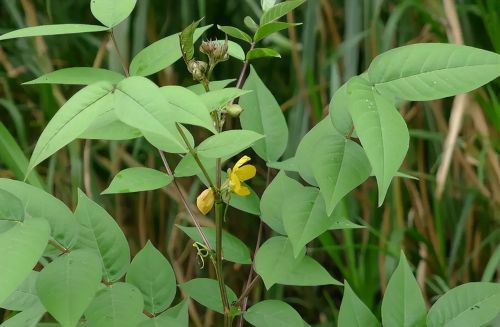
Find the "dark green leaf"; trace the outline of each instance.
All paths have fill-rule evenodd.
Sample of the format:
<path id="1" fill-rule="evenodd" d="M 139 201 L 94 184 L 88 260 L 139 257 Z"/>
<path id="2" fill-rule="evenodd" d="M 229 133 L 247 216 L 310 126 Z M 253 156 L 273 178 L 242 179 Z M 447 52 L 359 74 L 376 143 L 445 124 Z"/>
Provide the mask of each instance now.
<path id="1" fill-rule="evenodd" d="M 260 19 L 260 27 L 268 23 L 276 20 L 280 18 L 299 6 L 305 2 L 305 0 L 294 0 L 290 1 L 285 1 L 274 6 L 270 8 L 264 12 Z"/>
<path id="2" fill-rule="evenodd" d="M 181 32 L 179 37 L 180 43 L 180 47 L 183 55 L 186 62 L 192 59 L 193 59 L 194 53 L 194 33 L 196 29 L 203 19 L 203 18 L 199 20 L 192 23 Z"/>

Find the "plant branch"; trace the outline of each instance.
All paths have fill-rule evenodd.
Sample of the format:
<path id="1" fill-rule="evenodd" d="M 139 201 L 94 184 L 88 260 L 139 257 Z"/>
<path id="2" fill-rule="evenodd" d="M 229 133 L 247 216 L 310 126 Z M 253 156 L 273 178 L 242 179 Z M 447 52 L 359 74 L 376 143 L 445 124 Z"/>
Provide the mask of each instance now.
<path id="1" fill-rule="evenodd" d="M 230 327 L 231 322 L 230 313 L 230 307 L 225 286 L 223 270 L 222 261 L 222 237 L 224 214 L 224 203 L 222 200 L 220 193 L 216 195 L 217 197 L 215 205 L 216 221 L 216 259 L 215 257 L 216 265 L 216 271 L 219 287 L 224 309 L 224 327 Z"/>

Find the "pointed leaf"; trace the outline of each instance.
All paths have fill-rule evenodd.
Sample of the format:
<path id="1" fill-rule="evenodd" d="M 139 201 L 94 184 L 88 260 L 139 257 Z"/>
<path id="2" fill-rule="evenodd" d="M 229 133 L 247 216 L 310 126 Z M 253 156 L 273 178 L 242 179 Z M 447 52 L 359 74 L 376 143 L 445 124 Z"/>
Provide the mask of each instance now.
<path id="1" fill-rule="evenodd" d="M 174 272 L 170 264 L 164 256 L 148 241 L 147 245 L 134 257 L 126 277 L 126 282 L 132 284 L 140 290 L 144 298 L 144 308 L 149 312 L 155 314 L 164 311 L 172 302 L 176 293 L 176 281 Z"/>
<path id="2" fill-rule="evenodd" d="M 44 219 L 36 218 L 30 218 L 23 222 L 16 223 L 14 227 L 0 234 L 0 249 L 2 249 L 2 263 L 0 266 L 0 303 L 7 299 L 25 280 L 31 273 L 43 253 L 49 239 L 50 230 L 49 225 Z"/>
<path id="3" fill-rule="evenodd" d="M 90 5 L 92 14 L 102 23 L 110 28 L 111 28 L 119 24 L 129 16 L 133 10 L 136 4 L 136 0 L 92 0 Z"/>
<path id="4" fill-rule="evenodd" d="M 2 308 L 13 311 L 22 311 L 27 310 L 37 305 L 42 305 L 38 297 L 35 284 L 39 273 L 35 271 L 31 271 L 27 278 L 17 288 L 6 300 L 0 303 L 0 308 Z"/>
<path id="5" fill-rule="evenodd" d="M 111 83 L 117 83 L 125 78 L 123 75 L 106 69 L 89 67 L 72 67 L 58 70 L 45 74 L 33 80 L 23 83 L 24 85 L 41 84 L 58 84 L 81 85 L 88 85 L 103 81 L 107 81 Z"/>
<path id="6" fill-rule="evenodd" d="M 226 104 L 232 100 L 247 94 L 251 92 L 247 90 L 243 90 L 233 87 L 229 88 L 224 88 L 219 90 L 215 90 L 201 94 L 200 98 L 207 108 L 211 112 L 219 108 L 226 106 Z"/>
<path id="7" fill-rule="evenodd" d="M 98 257 L 92 252 L 84 250 L 76 250 L 57 258 L 42 270 L 39 275 L 36 286 L 41 301 L 49 313 L 60 323 L 62 327 L 74 327 L 80 319 L 85 310 L 91 302 L 98 288 L 102 276 L 100 263 Z"/>
<path id="8" fill-rule="evenodd" d="M 284 302 L 276 300 L 266 300 L 258 303 L 249 308 L 244 314 L 245 320 L 254 326 L 259 327 L 275 327 L 304 326 L 304 322 L 298 312 L 288 304 Z"/>
<path id="9" fill-rule="evenodd" d="M 224 80 L 214 81 L 210 81 L 209 84 L 209 90 L 213 91 L 217 91 L 225 88 L 230 84 L 236 81 L 236 79 L 226 79 Z M 200 83 L 187 87 L 187 89 L 193 92 L 198 95 L 202 95 L 202 94 L 206 93 L 204 86 Z"/>
<path id="10" fill-rule="evenodd" d="M 17 221 L 24 221 L 25 213 L 23 205 L 20 199 L 13 194 L 5 190 L 0 189 L 0 220 Z"/>
<path id="11" fill-rule="evenodd" d="M 351 288 L 349 284 L 345 280 L 344 285 L 344 293 L 341 304 L 339 313 L 338 322 L 338 327 L 381 327 L 380 323 L 374 315 L 368 308 L 357 296 Z"/>
<path id="12" fill-rule="evenodd" d="M 108 30 L 110 28 L 106 27 L 97 25 L 75 24 L 57 24 L 55 25 L 43 25 L 30 27 L 19 29 L 0 35 L 0 41 L 9 39 L 27 37 L 42 36 L 46 36 L 68 34 L 72 34 L 92 32 L 99 32 Z"/>
<path id="13" fill-rule="evenodd" d="M 230 157 L 249 147 L 264 136 L 252 131 L 244 130 L 230 130 L 212 136 L 203 141 L 197 148 L 198 153 L 207 158 L 215 158 Z"/>
<path id="14" fill-rule="evenodd" d="M 189 327 L 188 302 L 187 298 L 175 306 L 170 308 L 156 317 L 147 320 L 138 325 L 138 327 L 163 327 L 167 326 L 172 327 Z"/>
<path id="15" fill-rule="evenodd" d="M 392 179 L 399 169 L 408 150 L 409 144 L 409 132 L 404 120 L 391 102 L 376 92 L 373 92 L 371 85 L 364 79 L 359 77 L 355 77 L 348 83 L 349 105 L 349 109 L 352 116 L 356 131 L 369 160 L 377 180 L 379 195 L 378 203 L 381 205 L 384 199 Z"/>
<path id="16" fill-rule="evenodd" d="M 210 309 L 219 313 L 223 314 L 224 312 L 221 295 L 219 289 L 218 281 L 214 279 L 202 278 L 197 278 L 189 281 L 178 286 L 194 300 L 204 306 Z M 228 298 L 229 304 L 237 300 L 236 294 L 226 285 L 226 290 Z"/>
<path id="17" fill-rule="evenodd" d="M 265 135 L 265 139 L 259 141 L 252 147 L 259 156 L 266 161 L 277 161 L 285 151 L 288 141 L 288 127 L 284 116 L 279 105 L 272 94 L 259 77 L 254 68 L 252 66 L 250 73 L 242 89 L 252 91 L 252 92 L 246 96 L 241 98 L 239 102 L 243 109 L 240 118 L 241 125 L 243 129 L 255 131 L 260 134 Z"/>
<path id="18" fill-rule="evenodd" d="M 35 303 L 34 305 L 24 311 L 17 314 L 0 324 L 1 327 L 34 327 L 39 326 L 38 323 L 42 318 L 46 311 L 41 303 Z"/>
<path id="19" fill-rule="evenodd" d="M 300 23 L 296 23 L 276 22 L 271 22 L 266 24 L 259 27 L 256 32 L 254 36 L 254 42 L 257 42 L 274 33 L 282 30 L 287 29 L 291 26 L 296 26 L 301 25 Z"/>
<path id="20" fill-rule="evenodd" d="M 260 27 L 270 22 L 277 20 L 305 2 L 305 0 L 293 0 L 291 1 L 285 1 L 274 6 L 265 11 L 264 12 L 260 19 Z"/>
<path id="21" fill-rule="evenodd" d="M 196 21 L 194 21 L 181 32 L 179 37 L 181 50 L 183 55 L 186 62 L 192 59 L 193 59 L 194 53 L 194 33 L 196 29 L 203 19 L 203 18 Z"/>
<path id="22" fill-rule="evenodd" d="M 126 193 L 147 191 L 154 190 L 165 187 L 173 181 L 173 177 L 154 169 L 143 167 L 133 167 L 135 168 L 130 168 L 120 171 L 113 179 L 108 188 L 100 194 L 109 194 Z"/>
<path id="23" fill-rule="evenodd" d="M 270 57 L 281 58 L 281 56 L 276 50 L 269 48 L 254 48 L 247 53 L 246 58 L 248 61 L 260 58 Z"/>
<path id="24" fill-rule="evenodd" d="M 217 25 L 218 29 L 222 31 L 228 35 L 233 37 L 244 41 L 248 43 L 252 43 L 252 38 L 246 33 L 235 27 L 231 26 L 223 26 Z"/>
<path id="25" fill-rule="evenodd" d="M 111 140 L 127 140 L 137 138 L 143 135 L 141 131 L 122 122 L 117 116 L 115 111 L 111 110 L 99 115 L 83 133 L 79 135 L 79 138 L 84 139 Z"/>

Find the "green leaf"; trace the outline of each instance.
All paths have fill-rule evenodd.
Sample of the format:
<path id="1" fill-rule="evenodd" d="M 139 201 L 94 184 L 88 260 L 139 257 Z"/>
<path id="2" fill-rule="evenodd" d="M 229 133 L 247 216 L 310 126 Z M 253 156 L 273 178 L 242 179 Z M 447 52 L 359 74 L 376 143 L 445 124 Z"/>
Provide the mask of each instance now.
<path id="1" fill-rule="evenodd" d="M 128 268 L 130 260 L 130 252 L 127 240 L 120 228 L 113 218 L 101 207 L 86 196 L 80 189 L 78 192 L 78 205 L 75 214 L 77 220 L 81 227 L 78 241 L 77 248 L 89 249 L 95 251 L 101 261 L 103 272 L 103 279 L 107 282 L 116 282 L 124 275 Z"/>
<path id="2" fill-rule="evenodd" d="M 161 314 L 151 319 L 145 321 L 138 325 L 138 327 L 163 327 L 167 326 L 172 327 L 189 327 L 188 305 L 188 301 L 189 300 L 185 299 L 174 307 L 170 308 Z"/>
<path id="3" fill-rule="evenodd" d="M 207 158 L 219 158 L 232 156 L 249 147 L 264 136 L 252 131 L 244 130 L 229 130 L 212 136 L 204 140 L 197 148 L 199 154 Z"/>
<path id="4" fill-rule="evenodd" d="M 130 74 L 132 75 L 147 76 L 158 72 L 166 68 L 174 63 L 182 57 L 182 54 L 179 42 L 179 33 L 171 35 L 153 43 L 139 52 L 133 59 L 130 65 Z M 213 25 L 209 25 L 196 29 L 193 40 L 195 41 L 208 29 Z"/>
<path id="5" fill-rule="evenodd" d="M 87 324 L 93 327 L 137 327 L 137 324 L 142 320 L 143 314 L 143 300 L 141 292 L 135 286 L 125 283 L 119 282 L 103 288 L 98 291 L 94 299 L 85 312 L 85 316 L 87 319 Z"/>
<path id="6" fill-rule="evenodd" d="M 278 162 L 268 162 L 266 163 L 267 167 L 279 170 L 282 170 L 292 172 L 298 172 L 298 167 L 297 162 L 295 157 L 292 157 L 285 160 Z"/>
<path id="7" fill-rule="evenodd" d="M 0 178 L 0 189 L 8 191 L 21 200 L 25 212 L 27 217 L 35 217 L 44 218 L 50 225 L 50 232 L 52 237 L 60 244 L 67 248 L 71 248 L 77 238 L 79 227 L 72 212 L 59 200 L 51 195 L 40 189 L 25 183 L 19 181 L 8 179 L 4 179 Z"/>
<path id="8" fill-rule="evenodd" d="M 111 110 L 99 115 L 83 133 L 79 135 L 79 138 L 84 139 L 111 140 L 127 140 L 136 138 L 142 136 L 141 131 L 122 122 L 117 116 L 115 111 Z"/>
<path id="9" fill-rule="evenodd" d="M 328 216 L 326 212 L 324 200 L 319 193 L 318 189 L 311 187 L 305 187 L 299 192 L 292 193 L 288 190 L 289 194 L 284 201 L 282 205 L 282 210 L 283 224 L 293 248 L 294 257 L 298 257 L 308 243 L 326 231 L 330 229 L 334 221 L 333 216 Z"/>
<path id="10" fill-rule="evenodd" d="M 108 188 L 100 194 L 109 194 L 126 193 L 147 191 L 154 190 L 165 187 L 173 181 L 173 177 L 154 169 L 143 167 L 133 167 L 135 168 L 130 168 L 120 171 L 113 179 Z"/>
<path id="11" fill-rule="evenodd" d="M 215 90 L 199 95 L 202 101 L 208 109 L 210 113 L 211 112 L 219 108 L 223 107 L 232 100 L 242 96 L 251 92 L 247 90 L 242 90 L 238 88 L 231 87 L 229 88 L 224 88 L 219 90 Z"/>
<path id="12" fill-rule="evenodd" d="M 19 285 L 13 293 L 11 293 L 7 299 L 0 303 L 0 308 L 2 308 L 13 311 L 22 311 L 27 310 L 41 303 L 38 297 L 36 290 L 35 284 L 39 273 L 35 271 L 31 271 L 27 278 Z"/>
<path id="13" fill-rule="evenodd" d="M 253 91 L 246 96 L 241 98 L 239 103 L 244 109 L 240 116 L 241 127 L 246 130 L 251 130 L 260 134 L 265 135 L 264 139 L 257 142 L 252 147 L 257 154 L 263 159 L 268 162 L 277 161 L 285 151 L 288 140 L 288 127 L 284 116 L 278 103 L 272 94 L 259 77 L 254 68 L 251 67 L 250 73 L 244 85 L 243 90 Z"/>
<path id="14" fill-rule="evenodd" d="M 283 222 L 282 209 L 287 198 L 291 194 L 301 193 L 304 188 L 300 183 L 293 179 L 288 177 L 285 172 L 281 171 L 272 181 L 269 186 L 265 189 L 260 203 L 261 217 L 262 221 L 264 222 L 275 231 L 286 236 L 286 231 Z"/>
<path id="15" fill-rule="evenodd" d="M 179 38 L 181 51 L 184 58 L 186 62 L 194 58 L 194 33 L 196 29 L 203 19 L 203 17 L 197 21 L 194 21 L 181 32 Z"/>
<path id="16" fill-rule="evenodd" d="M 258 216 L 260 215 L 260 201 L 259 197 L 255 191 L 245 183 L 242 183 L 242 185 L 250 189 L 250 194 L 246 196 L 241 196 L 237 194 L 231 194 L 231 197 L 229 203 L 230 206 L 239 210 L 245 212 Z M 222 176 L 228 176 L 223 173 Z M 228 201 L 224 200 L 226 203 Z"/>
<path id="17" fill-rule="evenodd" d="M 88 128 L 94 119 L 104 112 L 111 110 L 112 92 L 114 88 L 112 84 L 108 82 L 100 82 L 86 87 L 78 92 L 71 98 L 59 109 L 43 131 L 36 145 L 29 163 L 28 172 L 32 170 L 37 165 L 60 149 L 74 140 Z"/>
<path id="18" fill-rule="evenodd" d="M 352 140 L 347 139 L 340 135 L 336 135 L 325 139 L 317 143 L 312 165 L 314 176 L 319 185 L 322 194 L 326 204 L 326 210 L 327 214 L 331 214 L 336 206 L 345 195 L 364 182 L 370 175 L 371 171 L 371 167 L 367 157 L 362 147 Z"/>
<path id="19" fill-rule="evenodd" d="M 131 283 L 139 289 L 143 295 L 144 299 L 144 308 L 149 312 L 155 314 L 164 311 L 172 302 L 176 293 L 176 281 L 174 272 L 170 264 L 164 256 L 148 241 L 145 246 L 133 259 L 126 277 L 127 283 Z"/>
<path id="20" fill-rule="evenodd" d="M 163 109 L 167 111 L 171 120 L 181 123 L 204 127 L 215 134 L 216 132 L 213 121 L 205 105 L 202 101 L 200 97 L 191 91 L 183 87 L 177 86 L 167 86 L 159 88 L 168 105 Z"/>
<path id="21" fill-rule="evenodd" d="M 252 38 L 246 33 L 235 27 L 231 26 L 225 26 L 217 25 L 217 28 L 222 31 L 226 34 L 233 37 L 244 41 L 251 44 L 252 42 Z"/>
<path id="22" fill-rule="evenodd" d="M 19 221 L 23 221 L 25 216 L 24 208 L 21 200 L 11 193 L 5 190 L 0 189 L 0 204 L 1 202 L 0 211 L 0 220 Z"/>
<path id="23" fill-rule="evenodd" d="M 92 252 L 84 250 L 76 250 L 58 257 L 41 271 L 38 278 L 36 286 L 41 301 L 49 313 L 60 323 L 62 327 L 74 327 L 80 319 L 85 310 L 91 302 L 98 288 L 102 276 L 100 263 L 98 257 Z"/>
<path id="24" fill-rule="evenodd" d="M 377 180 L 379 195 L 378 204 L 382 204 L 392 179 L 399 169 L 408 150 L 409 144 L 409 132 L 404 120 L 392 103 L 384 97 L 373 91 L 371 85 L 365 80 L 359 77 L 355 77 L 348 83 L 349 105 L 349 109 L 352 116 L 356 131 L 369 160 Z"/>
<path id="25" fill-rule="evenodd" d="M 45 74 L 33 80 L 23 83 L 23 85 L 42 84 L 57 84 L 80 85 L 88 85 L 103 81 L 107 81 L 114 84 L 125 78 L 123 75 L 112 71 L 100 68 L 84 67 L 72 67 L 58 70 Z"/>
<path id="26" fill-rule="evenodd" d="M 219 289 L 218 281 L 214 279 L 202 278 L 197 278 L 189 281 L 178 286 L 184 291 L 184 292 L 197 302 L 211 310 L 215 311 L 219 313 L 223 314 L 224 312 L 221 296 Z M 226 290 L 228 298 L 229 304 L 237 300 L 236 294 L 226 285 Z"/>
<path id="27" fill-rule="evenodd" d="M 173 122 L 165 109 L 166 102 L 158 87 L 151 81 L 146 78 L 138 76 L 134 76 L 126 79 L 119 83 L 115 90 L 115 111 L 120 120 L 127 124 L 140 130 L 148 141 L 154 146 L 164 151 L 174 153 L 183 153 L 187 152 L 187 148 L 182 142 Z"/>
<path id="28" fill-rule="evenodd" d="M 281 58 L 281 56 L 276 50 L 269 48 L 254 48 L 248 52 L 246 56 L 246 60 L 248 61 L 260 58 L 270 57 Z"/>
<path id="29" fill-rule="evenodd" d="M 241 46 L 235 42 L 234 42 L 230 40 L 228 42 L 228 49 L 227 54 L 232 57 L 240 60 L 243 61 L 245 60 L 245 53 Z M 222 40 L 217 41 L 221 43 L 225 42 Z"/>
<path id="30" fill-rule="evenodd" d="M 186 177 L 190 176 L 201 175 L 202 172 L 198 164 L 194 158 L 191 153 L 187 153 L 181 160 L 177 165 L 174 172 L 174 176 L 179 177 Z M 212 158 L 208 159 L 198 154 L 198 157 L 207 171 L 214 171 L 216 165 L 216 161 Z"/>
<path id="31" fill-rule="evenodd" d="M 0 265 L 0 303 L 1 303 L 9 297 L 24 281 L 31 273 L 45 249 L 49 238 L 50 229 L 48 223 L 43 219 L 35 218 L 31 218 L 17 224 L 12 228 L 0 234 L 0 249 L 2 249 L 2 265 Z"/>
<path id="32" fill-rule="evenodd" d="M 396 269 L 390 279 L 382 302 L 382 322 L 384 327 L 414 327 L 425 326 L 425 317 L 427 312 L 424 300 L 416 280 L 412 273 L 405 256 L 401 251 L 399 263 Z"/>
<path id="33" fill-rule="evenodd" d="M 26 37 L 42 36 L 46 36 L 68 34 L 72 34 L 92 32 L 99 32 L 108 30 L 110 28 L 106 27 L 97 25 L 75 24 L 57 24 L 55 25 L 46 25 L 36 26 L 19 29 L 0 35 L 0 41 L 10 39 Z"/>
<path id="34" fill-rule="evenodd" d="M 275 5 L 277 1 L 278 0 L 261 0 L 261 7 L 263 11 L 265 11 L 269 9 Z"/>
<path id="35" fill-rule="evenodd" d="M 349 285 L 346 280 L 344 283 L 344 293 L 341 304 L 338 319 L 338 327 L 381 327 L 380 323 L 374 315 L 369 309 L 357 296 Z"/>
<path id="36" fill-rule="evenodd" d="M 301 25 L 300 23 L 296 23 L 276 22 L 271 22 L 266 24 L 259 27 L 256 32 L 254 36 L 254 42 L 258 42 L 268 36 L 274 33 L 288 28 L 292 26 L 296 26 Z"/>
<path id="37" fill-rule="evenodd" d="M 256 31 L 258 27 L 258 24 L 249 16 L 245 16 L 243 21 L 246 27 L 253 31 Z"/>
<path id="38" fill-rule="evenodd" d="M 223 259 L 231 262 L 243 264 L 251 264 L 250 253 L 248 248 L 241 240 L 229 233 L 224 230 L 222 236 L 222 241 Z M 203 241 L 196 227 L 187 227 L 179 225 L 175 225 L 190 237 L 194 241 L 203 244 Z M 216 237 L 215 228 L 203 227 L 202 228 L 209 242 L 214 247 L 216 243 Z"/>
<path id="39" fill-rule="evenodd" d="M 368 70 L 369 80 L 380 93 L 412 101 L 424 101 L 438 99 L 471 91 L 491 81 L 500 75 L 500 55 L 489 51 L 461 45 L 451 44 L 430 43 L 426 44 L 417 44 L 395 48 L 380 55 L 374 59 Z"/>
<path id="40" fill-rule="evenodd" d="M 229 85 L 230 84 L 236 81 L 236 79 L 225 79 L 227 80 L 213 81 L 209 82 L 209 90 L 213 91 L 217 91 L 223 89 Z M 202 95 L 202 94 L 206 93 L 204 86 L 200 83 L 187 87 L 187 89 L 193 92 L 198 95 Z"/>
<path id="41" fill-rule="evenodd" d="M 301 317 L 295 309 L 285 302 L 277 300 L 266 300 L 258 303 L 249 308 L 244 314 L 245 320 L 254 326 L 259 327 L 281 327 L 300 326 L 304 326 L 304 323 Z"/>
<path id="42" fill-rule="evenodd" d="M 332 122 L 333 126 L 339 134 L 346 136 L 353 130 L 353 124 L 350 112 L 349 111 L 349 98 L 347 92 L 347 83 L 339 88 L 334 94 L 329 105 L 329 115 Z"/>
<path id="43" fill-rule="evenodd" d="M 30 307 L 23 311 L 17 314 L 0 324 L 1 327 L 33 327 L 38 326 L 38 323 L 46 312 L 46 311 L 42 304 L 38 302 L 34 304 Z"/>
<path id="44" fill-rule="evenodd" d="M 305 0 L 294 0 L 292 1 L 285 1 L 274 6 L 265 11 L 264 12 L 260 19 L 260 27 L 270 22 L 277 20 L 305 2 Z"/>
<path id="45" fill-rule="evenodd" d="M 310 130 L 302 139 L 297 148 L 296 154 L 295 156 L 300 176 L 309 184 L 317 186 L 318 184 L 314 176 L 313 163 L 310 158 L 314 158 L 317 143 L 324 139 L 337 136 L 338 132 L 333 127 L 329 118 L 326 117 Z"/>
<path id="46" fill-rule="evenodd" d="M 92 13 L 96 19 L 106 26 L 111 28 L 117 25 L 126 19 L 130 15 L 134 8 L 136 4 L 136 0 L 92 0 L 90 5 Z"/>
<path id="47" fill-rule="evenodd" d="M 439 298 L 430 310 L 427 316 L 427 327 L 474 327 L 485 326 L 497 317 L 500 313 L 500 284 L 496 283 L 478 282 L 475 282 L 462 285 L 452 289 Z"/>

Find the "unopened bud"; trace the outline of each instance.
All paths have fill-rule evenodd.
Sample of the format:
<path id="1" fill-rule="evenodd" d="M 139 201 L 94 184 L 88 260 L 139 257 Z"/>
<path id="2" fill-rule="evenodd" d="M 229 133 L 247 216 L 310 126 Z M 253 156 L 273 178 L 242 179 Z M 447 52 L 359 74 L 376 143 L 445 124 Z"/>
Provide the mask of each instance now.
<path id="1" fill-rule="evenodd" d="M 243 109 L 240 105 L 236 104 L 232 104 L 226 107 L 226 111 L 230 116 L 235 118 L 239 116 L 243 110 Z"/>
<path id="2" fill-rule="evenodd" d="M 205 74 L 208 67 L 208 65 L 206 62 L 194 60 L 190 60 L 187 66 L 188 70 L 192 75 L 194 80 L 199 81 L 204 80 L 205 78 Z"/>

